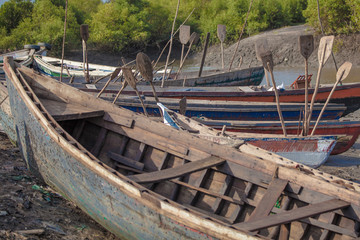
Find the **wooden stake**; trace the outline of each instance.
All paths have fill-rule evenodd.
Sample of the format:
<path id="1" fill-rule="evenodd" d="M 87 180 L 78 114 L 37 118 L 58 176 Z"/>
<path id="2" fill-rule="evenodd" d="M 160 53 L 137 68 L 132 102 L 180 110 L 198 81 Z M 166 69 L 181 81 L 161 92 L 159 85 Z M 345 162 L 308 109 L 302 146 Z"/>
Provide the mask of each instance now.
<path id="1" fill-rule="evenodd" d="M 225 68 L 224 63 L 224 52 L 223 43 L 226 37 L 226 26 L 224 25 L 219 24 L 217 27 L 217 35 L 220 41 L 221 45 L 220 44 L 221 48 L 221 53 L 222 65 L 222 69 L 224 69 Z"/>
<path id="2" fill-rule="evenodd" d="M 202 58 L 200 67 L 198 75 L 198 77 L 201 77 L 203 66 L 205 62 L 206 54 L 209 41 L 210 33 L 208 32 L 206 36 L 204 47 Z"/>
<path id="3" fill-rule="evenodd" d="M 240 42 L 242 36 L 246 25 L 249 14 L 250 11 L 252 6 L 253 0 L 251 0 L 248 11 L 246 16 L 245 21 L 243 25 L 242 30 L 239 37 L 234 53 L 232 59 L 230 63 L 229 70 L 230 72 L 231 70 L 231 69 L 233 62 L 235 58 L 236 53 L 238 49 Z"/>
<path id="4" fill-rule="evenodd" d="M 65 11 L 64 27 L 64 31 L 62 47 L 62 54 L 61 67 L 60 78 L 60 82 L 62 82 L 63 65 L 64 56 L 64 52 L 66 36 L 66 32 L 67 18 L 67 14 L 68 0 L 66 0 Z"/>
<path id="5" fill-rule="evenodd" d="M 82 39 L 83 53 L 83 70 L 85 79 L 88 84 L 90 82 L 89 77 L 89 70 L 87 54 L 87 41 L 89 37 L 88 25 L 84 24 L 83 23 L 80 27 L 80 34 Z"/>
<path id="6" fill-rule="evenodd" d="M 162 81 L 161 87 L 164 87 L 164 83 L 166 75 L 166 72 L 169 60 L 171 54 L 173 38 L 173 34 L 176 20 L 178 13 L 180 2 L 180 0 L 178 0 L 177 7 L 174 20 L 173 22 L 171 36 L 170 41 L 170 45 L 168 54 L 166 62 L 163 76 Z"/>

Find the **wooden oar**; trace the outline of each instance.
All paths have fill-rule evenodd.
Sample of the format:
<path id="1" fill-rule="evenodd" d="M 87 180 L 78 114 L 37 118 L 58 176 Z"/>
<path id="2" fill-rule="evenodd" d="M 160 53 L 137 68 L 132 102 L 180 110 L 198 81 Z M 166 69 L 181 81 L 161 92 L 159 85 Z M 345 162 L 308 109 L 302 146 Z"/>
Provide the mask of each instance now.
<path id="1" fill-rule="evenodd" d="M 159 102 L 154 86 L 152 82 L 153 78 L 153 70 L 150 58 L 145 54 L 141 52 L 137 54 L 136 59 L 136 65 L 138 70 L 144 79 L 149 82 L 152 88 L 153 94 L 156 101 L 157 102 Z"/>
<path id="2" fill-rule="evenodd" d="M 87 55 L 87 41 L 89 37 L 88 25 L 84 24 L 83 23 L 80 27 L 80 34 L 82 39 L 83 53 L 83 69 L 86 82 L 88 83 L 90 82 L 89 77 L 89 71 Z M 86 68 L 85 66 L 86 63 Z"/>
<path id="3" fill-rule="evenodd" d="M 133 74 L 131 69 L 127 67 L 122 67 L 123 75 L 125 80 L 135 91 L 137 95 L 138 96 L 143 108 L 144 112 L 144 113 L 148 118 L 148 112 L 147 114 L 146 108 L 140 95 L 137 89 L 136 84 L 136 80 L 134 75 Z"/>
<path id="4" fill-rule="evenodd" d="M 320 82 L 321 71 L 323 66 L 326 62 L 331 54 L 333 44 L 334 36 L 326 36 L 321 38 L 318 51 L 318 56 L 319 66 L 318 71 L 315 88 L 313 94 L 310 106 L 310 108 L 307 121 L 307 126 L 311 125 L 310 124 L 311 117 L 316 97 Z"/>
<path id="5" fill-rule="evenodd" d="M 122 86 L 114 99 L 112 103 L 115 104 L 121 93 L 126 87 L 128 85 L 127 81 L 123 81 L 122 84 Z M 123 75 L 120 77 L 123 78 Z"/>
<path id="6" fill-rule="evenodd" d="M 180 62 L 179 66 L 181 65 L 183 61 L 184 51 L 185 46 L 188 42 L 190 38 L 190 26 L 188 25 L 182 25 L 180 28 L 179 34 L 179 38 L 182 45 L 182 48 Z"/>
<path id="7" fill-rule="evenodd" d="M 201 77 L 203 66 L 205 62 L 206 54 L 208 46 L 210 35 L 209 31 L 206 36 L 204 47 L 202 58 L 199 71 L 198 76 L 199 77 Z"/>
<path id="8" fill-rule="evenodd" d="M 103 92 L 107 87 L 112 80 L 117 77 L 121 70 L 121 68 L 119 67 L 117 68 L 116 68 L 112 74 L 111 75 L 111 76 L 104 86 L 99 93 L 98 92 L 97 98 L 99 98 Z"/>
<path id="9" fill-rule="evenodd" d="M 315 124 L 311 133 L 311 135 L 312 137 L 315 132 L 315 131 L 325 109 L 331 98 L 331 97 L 335 90 L 337 85 L 343 80 L 347 77 L 351 69 L 352 65 L 353 64 L 349 62 L 345 62 L 339 69 L 336 75 L 336 81 L 325 103 L 321 111 Z"/>
<path id="10" fill-rule="evenodd" d="M 266 39 L 264 39 L 256 42 L 255 47 L 257 59 L 261 62 L 262 62 L 261 56 L 259 54 L 267 51 L 265 50 L 268 49 L 268 44 Z M 266 69 L 264 65 L 264 67 L 265 75 L 268 88 L 269 86 L 270 88 L 270 83 L 268 75 L 268 71 Z"/>
<path id="11" fill-rule="evenodd" d="M 170 43 L 170 40 L 168 40 L 168 41 L 164 47 L 163 48 L 156 61 L 154 65 L 153 64 L 154 69 L 157 65 L 159 61 L 162 56 L 163 53 L 167 47 Z M 193 10 L 191 12 L 183 22 L 173 34 L 172 36 L 176 35 L 176 34 L 179 30 L 181 26 L 185 24 L 192 14 L 194 12 L 195 8 L 193 8 Z"/>
<path id="12" fill-rule="evenodd" d="M 199 40 L 199 34 L 198 34 L 195 32 L 193 32 L 190 37 L 189 42 L 190 42 L 187 52 L 184 57 L 183 61 L 182 61 L 178 70 L 174 78 L 176 80 L 181 70 L 188 55 L 191 49 L 192 45 L 197 43 Z"/>
<path id="13" fill-rule="evenodd" d="M 217 35 L 220 41 L 221 45 L 220 44 L 221 48 L 221 55 L 222 65 L 222 69 L 224 69 L 225 68 L 224 63 L 224 52 L 223 43 L 226 37 L 226 26 L 224 25 L 219 24 L 217 27 Z"/>
<path id="14" fill-rule="evenodd" d="M 283 131 L 284 136 L 286 137 L 287 135 L 283 117 L 282 112 L 280 107 L 279 96 L 276 86 L 276 83 L 274 79 L 273 72 L 273 61 L 272 54 L 269 50 L 263 51 L 265 49 L 257 48 L 259 50 L 264 52 L 261 52 L 257 53 L 260 57 L 262 61 L 263 65 L 266 70 L 270 72 L 270 74 L 276 99 L 277 108 L 279 116 Z"/>
<path id="15" fill-rule="evenodd" d="M 314 49 L 314 40 L 313 35 L 303 35 L 299 37 L 299 43 L 300 51 L 301 55 L 305 58 L 305 100 L 304 119 L 306 119 L 306 121 L 304 121 L 303 131 L 304 136 L 306 136 L 308 132 L 308 127 L 307 123 L 308 115 L 308 59 L 312 53 Z"/>

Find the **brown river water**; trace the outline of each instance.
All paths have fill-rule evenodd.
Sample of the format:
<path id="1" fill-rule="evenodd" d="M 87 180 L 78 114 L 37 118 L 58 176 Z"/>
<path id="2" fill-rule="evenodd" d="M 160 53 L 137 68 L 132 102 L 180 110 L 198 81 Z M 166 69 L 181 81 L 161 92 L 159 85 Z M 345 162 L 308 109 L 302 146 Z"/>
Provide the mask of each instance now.
<path id="1" fill-rule="evenodd" d="M 299 75 L 304 75 L 304 67 L 297 68 L 274 67 L 274 77 L 277 85 L 282 85 L 280 84 L 288 85 L 294 82 Z M 335 83 L 336 79 L 336 70 L 333 68 L 323 68 L 321 72 L 320 83 L 327 84 Z M 360 67 L 352 68 L 348 76 L 343 82 L 344 83 L 356 82 L 360 82 Z M 309 74 L 313 74 L 311 84 L 315 84 L 318 69 L 309 69 Z M 261 84 L 266 84 L 265 77 Z"/>

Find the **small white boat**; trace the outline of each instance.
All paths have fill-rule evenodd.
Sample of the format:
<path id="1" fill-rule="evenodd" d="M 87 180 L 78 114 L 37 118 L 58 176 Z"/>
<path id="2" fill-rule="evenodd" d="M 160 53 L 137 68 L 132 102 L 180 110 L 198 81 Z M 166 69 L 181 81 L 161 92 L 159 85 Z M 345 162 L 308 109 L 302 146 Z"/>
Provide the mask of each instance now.
<path id="1" fill-rule="evenodd" d="M 34 57 L 34 61 L 36 65 L 37 70 L 49 76 L 56 77 L 60 77 L 61 67 L 61 59 L 52 57 L 36 55 Z M 68 60 L 63 60 L 63 66 L 64 64 L 63 73 L 63 77 L 84 77 L 84 71 L 83 62 L 74 61 Z M 96 64 L 89 64 L 89 76 L 93 79 L 106 76 L 110 74 L 115 71 L 116 67 L 109 66 Z"/>

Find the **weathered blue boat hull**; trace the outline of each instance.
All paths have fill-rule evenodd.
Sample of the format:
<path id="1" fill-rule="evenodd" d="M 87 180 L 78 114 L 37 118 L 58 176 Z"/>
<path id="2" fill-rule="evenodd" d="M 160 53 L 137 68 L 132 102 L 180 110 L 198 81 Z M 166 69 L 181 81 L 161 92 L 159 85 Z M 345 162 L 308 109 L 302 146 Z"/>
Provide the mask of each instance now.
<path id="1" fill-rule="evenodd" d="M 8 96 L 7 88 L 2 84 L 0 82 L 0 118 L 1 126 L 2 130 L 6 133 L 11 142 L 15 145 L 17 140 L 15 129 L 14 120 L 12 114 L 11 115 L 10 102 Z"/>
<path id="2" fill-rule="evenodd" d="M 80 156 L 75 157 L 67 150 L 60 146 L 61 141 L 51 136 L 44 125 L 36 117 L 33 111 L 29 109 L 25 102 L 21 97 L 10 80 L 8 78 L 8 88 L 12 113 L 14 117 L 18 142 L 20 150 L 29 168 L 38 176 L 68 199 L 72 201 L 96 221 L 115 234 L 125 239 L 217 239 L 212 236 L 187 226 L 159 213 L 152 208 L 150 202 L 130 194 L 129 188 L 135 193 L 142 194 L 139 190 L 125 181 L 122 181 L 124 189 L 117 187 L 111 182 L 117 180 L 111 176 L 106 179 L 101 176 L 82 161 Z M 102 168 L 99 164 L 98 168 Z"/>
<path id="3" fill-rule="evenodd" d="M 180 75 L 177 80 L 169 78 L 164 82 L 164 86 L 175 86 L 179 87 L 183 86 L 200 87 L 233 86 L 256 86 L 260 85 L 265 74 L 263 66 L 259 67 L 254 67 L 242 69 L 236 69 L 229 72 L 227 71 L 215 71 L 203 72 L 203 75 L 200 77 L 197 76 L 198 72 L 185 72 Z M 153 84 L 158 86 L 162 85 L 162 73 L 160 77 L 155 76 Z M 142 81 L 138 84 L 145 85 L 149 85 L 148 81 Z"/>

